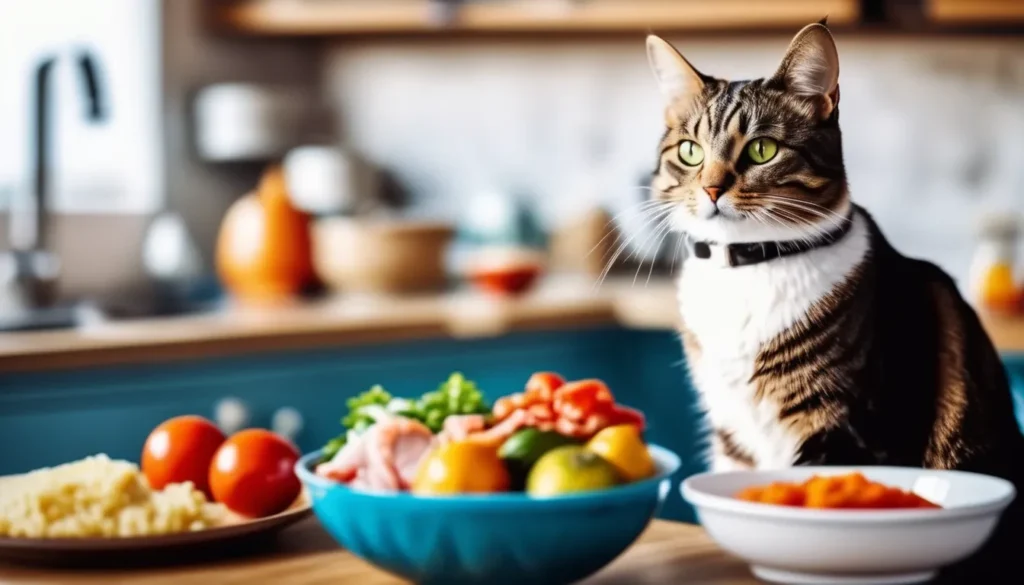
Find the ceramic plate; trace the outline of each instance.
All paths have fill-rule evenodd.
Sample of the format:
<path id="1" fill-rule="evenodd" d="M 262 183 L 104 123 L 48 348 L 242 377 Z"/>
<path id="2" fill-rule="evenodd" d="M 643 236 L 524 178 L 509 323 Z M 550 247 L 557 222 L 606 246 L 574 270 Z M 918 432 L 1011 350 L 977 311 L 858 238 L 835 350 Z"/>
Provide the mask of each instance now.
<path id="1" fill-rule="evenodd" d="M 45 539 L 0 537 L 0 561 L 25 564 L 68 565 L 115 563 L 119 565 L 180 560 L 183 555 L 223 555 L 227 547 L 240 552 L 266 541 L 285 528 L 311 515 L 311 504 L 305 490 L 290 508 L 273 516 L 250 520 L 228 513 L 221 525 L 201 531 L 154 536 L 110 538 L 53 538 Z"/>

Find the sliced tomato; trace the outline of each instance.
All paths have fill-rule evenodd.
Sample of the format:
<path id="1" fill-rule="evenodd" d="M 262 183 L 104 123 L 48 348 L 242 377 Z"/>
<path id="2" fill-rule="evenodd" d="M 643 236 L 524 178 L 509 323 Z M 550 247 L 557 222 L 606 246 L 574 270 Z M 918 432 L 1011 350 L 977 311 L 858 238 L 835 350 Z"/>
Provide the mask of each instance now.
<path id="1" fill-rule="evenodd" d="M 590 379 L 567 383 L 555 391 L 553 409 L 562 416 L 578 422 L 597 412 L 606 412 L 614 406 L 614 399 L 606 384 L 600 380 Z"/>
<path id="2" fill-rule="evenodd" d="M 530 377 L 525 386 L 525 392 L 531 403 L 548 403 L 553 400 L 555 392 L 565 384 L 565 380 L 556 373 L 548 372 L 537 372 Z"/>

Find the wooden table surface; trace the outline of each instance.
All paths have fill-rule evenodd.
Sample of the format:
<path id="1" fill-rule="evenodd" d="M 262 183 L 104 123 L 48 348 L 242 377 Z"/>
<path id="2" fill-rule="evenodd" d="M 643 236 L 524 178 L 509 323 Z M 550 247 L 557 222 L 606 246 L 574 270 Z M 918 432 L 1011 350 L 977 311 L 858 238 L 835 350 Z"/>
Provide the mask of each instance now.
<path id="1" fill-rule="evenodd" d="M 595 289 L 592 278 L 565 276 L 551 276 L 527 296 L 514 299 L 496 299 L 472 290 L 458 290 L 439 294 L 396 297 L 345 295 L 304 302 L 287 303 L 273 308 L 234 307 L 215 312 L 183 316 L 94 323 L 78 329 L 26 332 L 0 335 L 0 374 L 7 373 L 177 360 L 224 355 L 240 355 L 262 352 L 436 338 L 472 338 L 496 336 L 518 331 L 572 329 L 584 327 L 614 325 L 634 329 L 674 330 L 678 324 L 679 314 L 674 284 L 668 278 L 611 278 Z M 982 314 L 982 321 L 995 344 L 1002 352 L 1024 353 L 1024 316 Z"/>
<path id="2" fill-rule="evenodd" d="M 376 569 L 340 548 L 323 530 L 313 517 L 283 532 L 275 549 L 244 558 L 191 564 L 185 558 L 180 565 L 160 568 L 101 570 L 49 570 L 22 568 L 0 564 L 0 583 L 7 585 L 176 585 L 186 583 L 200 583 L 204 585 L 334 585 L 340 583 L 357 583 L 361 585 L 397 585 L 405 582 Z M 622 556 L 598 574 L 583 582 L 587 585 L 635 585 L 677 583 L 720 585 L 758 584 L 743 563 L 728 556 L 715 546 L 699 526 L 656 520 L 639 541 Z"/>

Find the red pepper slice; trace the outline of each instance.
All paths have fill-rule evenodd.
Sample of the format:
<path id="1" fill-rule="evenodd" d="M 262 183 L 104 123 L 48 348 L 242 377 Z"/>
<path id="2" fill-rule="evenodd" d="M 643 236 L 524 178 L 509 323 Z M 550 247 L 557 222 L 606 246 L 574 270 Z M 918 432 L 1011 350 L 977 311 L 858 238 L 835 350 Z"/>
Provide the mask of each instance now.
<path id="1" fill-rule="evenodd" d="M 638 427 L 641 432 L 645 431 L 646 425 L 645 415 L 638 410 L 622 405 L 615 405 L 611 410 L 609 414 L 610 421 L 610 425 L 630 424 Z"/>
<path id="2" fill-rule="evenodd" d="M 555 392 L 565 384 L 565 380 L 556 373 L 548 372 L 537 372 L 530 377 L 525 386 L 525 392 L 531 404 L 542 403 L 550 403 L 553 399 Z"/>
<path id="3" fill-rule="evenodd" d="M 567 383 L 554 392 L 554 410 L 563 416 L 577 422 L 596 412 L 605 412 L 614 407 L 614 399 L 609 389 L 601 380 L 589 379 Z"/>

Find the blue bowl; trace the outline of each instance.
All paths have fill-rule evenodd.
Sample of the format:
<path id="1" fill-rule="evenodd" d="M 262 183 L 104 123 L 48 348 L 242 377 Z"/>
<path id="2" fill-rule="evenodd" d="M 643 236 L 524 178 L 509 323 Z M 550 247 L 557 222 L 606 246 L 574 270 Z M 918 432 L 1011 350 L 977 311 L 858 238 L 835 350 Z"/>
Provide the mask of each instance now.
<path id="1" fill-rule="evenodd" d="M 547 498 L 532 498 L 522 493 L 426 497 L 403 493 L 376 493 L 357 490 L 317 476 L 311 469 L 320 458 L 319 451 L 306 455 L 296 464 L 296 472 L 310 494 L 314 513 L 326 530 L 346 549 L 370 563 L 390 573 L 423 585 L 522 585 L 563 585 L 580 580 L 607 566 L 641 535 L 661 506 L 670 489 L 671 476 L 680 467 L 679 457 L 665 449 L 651 444 L 650 449 L 659 473 L 650 479 L 604 490 Z"/>

